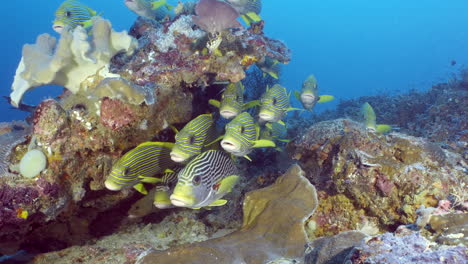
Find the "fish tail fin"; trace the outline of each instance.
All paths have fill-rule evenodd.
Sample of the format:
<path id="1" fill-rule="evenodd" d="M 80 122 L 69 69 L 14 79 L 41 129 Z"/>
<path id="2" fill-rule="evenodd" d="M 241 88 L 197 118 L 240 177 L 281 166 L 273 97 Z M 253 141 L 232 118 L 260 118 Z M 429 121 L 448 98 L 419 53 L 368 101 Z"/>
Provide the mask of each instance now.
<path id="1" fill-rule="evenodd" d="M 260 16 L 254 12 L 249 12 L 245 14 L 250 20 L 254 22 L 258 22 L 262 20 Z"/>
<path id="2" fill-rule="evenodd" d="M 329 102 L 333 100 L 334 100 L 334 96 L 330 95 L 323 95 L 319 96 L 319 98 L 318 103 L 322 103 Z"/>
<path id="3" fill-rule="evenodd" d="M 378 124 L 376 127 L 376 131 L 380 133 L 385 133 L 391 130 L 393 128 L 389 125 L 385 124 Z"/>

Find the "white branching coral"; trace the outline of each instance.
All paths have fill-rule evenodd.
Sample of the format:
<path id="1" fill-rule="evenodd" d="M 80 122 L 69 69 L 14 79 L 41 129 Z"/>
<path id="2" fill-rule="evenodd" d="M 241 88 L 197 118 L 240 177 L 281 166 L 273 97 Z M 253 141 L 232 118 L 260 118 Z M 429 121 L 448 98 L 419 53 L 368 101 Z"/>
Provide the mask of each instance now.
<path id="1" fill-rule="evenodd" d="M 177 34 L 182 34 L 186 36 L 191 39 L 198 39 L 203 37 L 206 33 L 201 30 L 195 30 L 192 28 L 193 24 L 192 17 L 188 15 L 183 15 L 171 24 L 168 29 L 166 33 L 163 28 L 159 28 L 157 34 L 158 38 L 156 40 L 156 44 L 160 52 L 167 52 L 171 48 L 175 48 L 177 47 L 175 43 L 175 38 Z"/>
<path id="2" fill-rule="evenodd" d="M 12 88 L 11 99 L 12 105 L 18 106 L 24 93 L 30 89 L 43 85 L 50 84 L 54 84 L 63 86 L 75 94 L 78 90 L 87 90 L 89 85 L 94 83 L 89 81 L 96 76 L 100 78 L 111 77 L 118 77 L 119 75 L 110 73 L 108 69 L 109 62 L 113 56 L 119 53 L 126 52 L 129 56 L 137 47 L 137 41 L 125 32 L 115 32 L 111 27 L 110 22 L 99 17 L 93 17 L 93 26 L 89 37 L 87 31 L 81 27 L 77 27 L 72 30 L 67 30 L 62 33 L 58 44 L 56 39 L 48 34 L 42 34 L 38 36 L 35 44 L 24 44 L 22 57 L 16 72 Z"/>

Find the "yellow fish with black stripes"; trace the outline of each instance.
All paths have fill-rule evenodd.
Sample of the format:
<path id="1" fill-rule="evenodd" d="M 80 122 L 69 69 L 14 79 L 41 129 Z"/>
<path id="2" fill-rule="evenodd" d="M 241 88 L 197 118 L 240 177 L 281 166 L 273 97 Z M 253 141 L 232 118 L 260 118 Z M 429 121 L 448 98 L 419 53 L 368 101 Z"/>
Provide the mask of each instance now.
<path id="1" fill-rule="evenodd" d="M 385 124 L 376 124 L 376 115 L 374 110 L 371 105 L 367 102 L 366 101 L 361 108 L 361 114 L 363 115 L 364 119 L 364 123 L 367 128 L 378 132 L 379 133 L 385 133 L 391 130 L 393 128 L 389 125 Z"/>
<path id="2" fill-rule="evenodd" d="M 262 7 L 262 5 L 261 0 L 224 0 L 228 3 L 239 13 L 241 17 L 247 25 L 249 25 L 253 22 L 259 22 L 261 19 L 259 15 L 261 11 Z"/>
<path id="3" fill-rule="evenodd" d="M 189 122 L 179 131 L 176 130 L 175 143 L 170 154 L 171 159 L 176 162 L 181 163 L 185 162 L 202 152 L 203 147 L 207 145 L 216 139 L 216 132 L 215 123 L 212 114 L 203 114 L 198 116 L 194 119 Z"/>
<path id="4" fill-rule="evenodd" d="M 184 167 L 178 174 L 178 181 L 170 198 L 172 205 L 179 207 L 186 207 L 196 209 L 207 206 L 221 206 L 227 203 L 227 200 L 221 199 L 224 195 L 230 192 L 239 179 L 238 172 L 232 160 L 226 152 L 218 150 L 208 150 L 197 156 Z"/>
<path id="5" fill-rule="evenodd" d="M 173 5 L 169 5 L 166 0 L 159 0 L 155 1 L 147 0 L 124 0 L 125 5 L 132 11 L 136 14 L 140 16 L 159 21 L 163 20 L 166 18 L 170 18 L 175 15 L 173 11 L 174 7 Z"/>
<path id="6" fill-rule="evenodd" d="M 144 194 L 148 194 L 143 184 L 144 183 L 156 183 L 161 182 L 161 179 L 153 176 L 165 172 L 172 172 L 172 169 L 178 165 L 171 160 L 170 153 L 174 143 L 162 142 L 146 142 L 139 145 L 125 154 L 113 165 L 112 169 L 105 182 L 105 187 L 110 190 L 117 191 L 127 187 L 133 187 L 138 191 Z"/>
<path id="7" fill-rule="evenodd" d="M 267 87 L 265 92 L 262 96 L 260 100 L 260 109 L 259 114 L 260 122 L 278 122 L 284 125 L 284 124 L 281 120 L 286 114 L 286 112 L 296 110 L 301 110 L 303 109 L 291 108 L 290 105 L 289 98 L 289 94 L 287 93 L 286 88 L 276 83 L 272 88 Z"/>
<path id="8" fill-rule="evenodd" d="M 301 102 L 303 106 L 306 110 L 311 111 L 317 103 L 323 103 L 332 101 L 335 97 L 331 95 L 318 95 L 318 84 L 316 79 L 314 75 L 309 75 L 307 79 L 303 82 L 301 92 L 295 91 L 295 97 Z"/>
<path id="9" fill-rule="evenodd" d="M 84 28 L 88 28 L 92 26 L 92 17 L 96 16 L 98 15 L 96 11 L 83 4 L 78 1 L 74 0 L 68 0 L 63 2 L 55 12 L 55 19 L 52 26 L 53 30 L 60 34 L 62 33 L 63 29 L 67 26 L 72 29 L 78 26 L 82 26 Z"/>
<path id="10" fill-rule="evenodd" d="M 227 85 L 223 92 L 221 96 L 221 101 L 210 99 L 209 102 L 212 105 L 219 108 L 219 112 L 222 117 L 226 119 L 232 119 L 244 110 L 258 105 L 258 100 L 252 101 L 248 103 L 244 103 L 244 85 L 240 82 L 235 83 L 231 83 Z"/>
<path id="11" fill-rule="evenodd" d="M 224 136 L 222 136 L 221 147 L 226 151 L 236 156 L 244 157 L 251 161 L 251 159 L 247 156 L 254 148 L 269 147 L 275 147 L 275 143 L 273 141 L 264 139 L 259 139 L 259 126 L 255 122 L 253 117 L 247 112 L 243 112 L 237 116 L 230 122 L 224 127 L 226 131 Z"/>

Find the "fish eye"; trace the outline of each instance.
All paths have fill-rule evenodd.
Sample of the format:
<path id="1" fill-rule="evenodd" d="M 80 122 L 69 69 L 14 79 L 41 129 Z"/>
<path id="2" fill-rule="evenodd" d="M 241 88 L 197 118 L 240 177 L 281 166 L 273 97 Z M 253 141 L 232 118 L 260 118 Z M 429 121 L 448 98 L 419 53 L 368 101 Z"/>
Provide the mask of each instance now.
<path id="1" fill-rule="evenodd" d="M 201 183 L 201 176 L 198 175 L 194 177 L 192 183 L 193 181 L 193 185 L 197 186 L 198 185 Z"/>
<path id="2" fill-rule="evenodd" d="M 272 104 L 275 105 L 277 104 L 277 102 L 276 98 L 273 98 Z"/>
<path id="3" fill-rule="evenodd" d="M 240 99 L 240 96 L 236 96 L 236 101 L 240 101 L 241 97 Z"/>
<path id="4" fill-rule="evenodd" d="M 71 17 L 72 13 L 70 11 L 66 11 L 65 14 L 66 17 Z"/>
<path id="5" fill-rule="evenodd" d="M 189 144 L 192 144 L 192 146 L 195 142 L 195 138 L 196 137 L 193 136 L 189 137 Z"/>
<path id="6" fill-rule="evenodd" d="M 240 134 L 241 132 L 243 134 L 245 131 L 245 127 L 243 126 L 241 126 Z"/>
<path id="7" fill-rule="evenodd" d="M 123 175 L 127 175 L 130 174 L 130 168 L 126 168 L 123 173 Z"/>

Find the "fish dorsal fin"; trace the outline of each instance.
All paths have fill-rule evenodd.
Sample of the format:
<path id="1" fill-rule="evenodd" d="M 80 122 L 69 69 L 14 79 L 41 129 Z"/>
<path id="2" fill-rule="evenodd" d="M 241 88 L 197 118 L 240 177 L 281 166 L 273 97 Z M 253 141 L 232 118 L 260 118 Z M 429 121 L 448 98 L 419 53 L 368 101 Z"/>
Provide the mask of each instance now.
<path id="1" fill-rule="evenodd" d="M 260 101 L 258 100 L 253 100 L 249 102 L 243 104 L 242 109 L 245 110 L 259 105 L 260 103 Z"/>
<path id="2" fill-rule="evenodd" d="M 248 155 L 244 155 L 243 157 L 251 162 L 252 162 L 252 160 Z"/>
<path id="3" fill-rule="evenodd" d="M 220 108 L 220 103 L 221 105 L 220 101 L 214 99 L 210 99 L 208 102 L 209 104 L 218 108 Z"/>
<path id="4" fill-rule="evenodd" d="M 218 193 L 226 193 L 231 192 L 231 191 L 233 187 L 237 182 L 239 178 L 239 176 L 235 175 L 231 175 L 221 180 L 219 183 Z"/>
<path id="5" fill-rule="evenodd" d="M 148 193 L 148 192 L 142 183 L 139 183 L 133 186 L 133 188 L 137 190 L 139 192 L 145 195 L 149 194 Z"/>
<path id="6" fill-rule="evenodd" d="M 334 96 L 330 95 L 321 95 L 320 97 L 319 95 L 319 100 L 316 102 L 321 103 L 329 102 L 333 100 L 334 100 Z"/>

